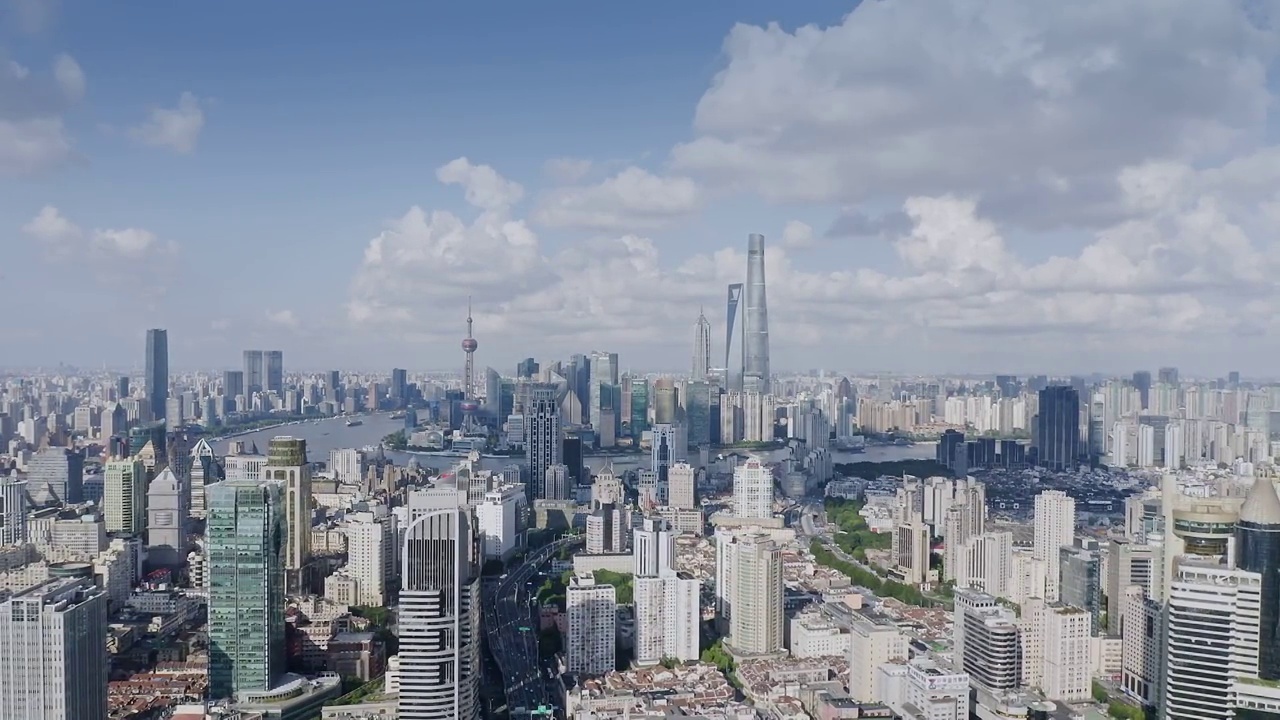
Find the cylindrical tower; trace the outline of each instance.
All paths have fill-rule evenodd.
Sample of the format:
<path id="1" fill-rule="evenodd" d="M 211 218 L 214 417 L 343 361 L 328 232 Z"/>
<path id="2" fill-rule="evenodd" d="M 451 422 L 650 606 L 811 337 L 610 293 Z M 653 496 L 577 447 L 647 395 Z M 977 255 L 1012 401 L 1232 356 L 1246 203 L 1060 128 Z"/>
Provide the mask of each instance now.
<path id="1" fill-rule="evenodd" d="M 1280 680 L 1280 501 L 1270 478 L 1258 477 L 1242 507 L 1236 529 L 1236 563 L 1240 569 L 1258 573 L 1262 580 L 1259 614 L 1259 678 L 1271 681 Z"/>

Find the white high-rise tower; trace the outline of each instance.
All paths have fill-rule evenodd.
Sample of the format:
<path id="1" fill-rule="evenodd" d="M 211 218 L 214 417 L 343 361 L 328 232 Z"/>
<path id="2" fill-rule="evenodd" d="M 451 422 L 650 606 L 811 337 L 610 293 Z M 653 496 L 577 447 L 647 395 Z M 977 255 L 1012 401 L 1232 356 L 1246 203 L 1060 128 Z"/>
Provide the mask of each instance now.
<path id="1" fill-rule="evenodd" d="M 107 636 L 107 595 L 88 579 L 53 579 L 15 595 L 0 604 L 0 695 L 0 718 L 22 720 L 104 720 L 108 717 L 107 696 L 108 671 Z"/>
<path id="2" fill-rule="evenodd" d="M 774 492 L 772 471 L 757 458 L 751 458 L 735 469 L 733 491 L 734 513 L 735 517 L 745 519 L 766 519 L 772 517 Z"/>
<path id="3" fill-rule="evenodd" d="M 1073 545 L 1076 516 L 1075 500 L 1061 491 L 1048 489 L 1035 497 L 1033 558 L 1046 564 L 1044 600 L 1050 603 L 1058 601 L 1061 581 L 1061 569 L 1059 559 L 1060 547 Z"/>
<path id="4" fill-rule="evenodd" d="M 402 549 L 402 589 L 399 596 L 400 684 L 398 715 L 402 720 L 472 720 L 479 717 L 480 637 L 480 599 L 471 516 L 455 491 L 427 491 L 412 492 L 409 501 L 409 520 Z"/>
<path id="5" fill-rule="evenodd" d="M 0 476 L 0 546 L 17 544 L 25 542 L 27 506 L 26 497 L 27 482 L 19 479 L 16 475 Z"/>

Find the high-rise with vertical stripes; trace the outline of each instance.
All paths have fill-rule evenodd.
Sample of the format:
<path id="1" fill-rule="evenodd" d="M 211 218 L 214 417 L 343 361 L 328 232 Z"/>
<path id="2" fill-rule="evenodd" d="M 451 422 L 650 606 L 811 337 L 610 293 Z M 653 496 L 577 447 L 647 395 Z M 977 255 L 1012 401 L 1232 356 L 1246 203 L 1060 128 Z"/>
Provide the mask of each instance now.
<path id="1" fill-rule="evenodd" d="M 480 596 L 472 517 L 457 493 L 446 490 L 413 491 L 409 499 L 409 521 L 402 549 L 402 588 L 399 595 L 398 632 L 399 637 L 400 689 L 397 711 L 400 720 L 472 720 L 479 717 L 480 642 Z"/>
<path id="2" fill-rule="evenodd" d="M 20 592 L 0 604 L 0 718 L 7 720 L 106 720 L 108 713 L 107 595 L 88 578 L 58 578 Z"/>

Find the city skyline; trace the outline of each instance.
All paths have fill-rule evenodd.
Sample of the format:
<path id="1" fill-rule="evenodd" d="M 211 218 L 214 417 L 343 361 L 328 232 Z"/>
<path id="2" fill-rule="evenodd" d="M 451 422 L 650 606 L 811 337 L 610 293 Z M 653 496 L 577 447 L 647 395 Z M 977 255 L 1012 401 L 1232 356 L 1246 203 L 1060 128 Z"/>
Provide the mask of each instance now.
<path id="1" fill-rule="evenodd" d="M 234 366 L 234 347 L 278 347 L 305 366 L 357 367 L 376 354 L 401 367 L 451 367 L 466 295 L 474 295 L 480 366 L 604 345 L 651 369 L 688 366 L 687 334 L 700 305 L 717 310 L 726 284 L 745 281 L 743 234 L 764 234 L 774 321 L 771 364 L 777 369 L 843 365 L 922 372 L 1123 370 L 1172 363 L 1195 373 L 1267 371 L 1261 359 L 1280 348 L 1272 274 L 1280 262 L 1268 171 L 1278 146 L 1270 117 L 1277 46 L 1268 14 L 1254 3 L 1096 4 L 1097 13 L 992 0 L 976 25 L 960 8 L 910 0 L 817 8 L 749 2 L 695 8 L 660 2 L 642 10 L 597 7 L 513 8 L 497 15 L 458 4 L 391 4 L 355 16 L 278 8 L 253 16 L 143 3 L 118 12 L 32 0 L 6 7 L 0 104 L 12 109 L 0 134 L 0 236 L 6 237 L 6 289 L 42 297 L 42 312 L 13 320 L 14 365 L 131 365 L 146 327 L 170 328 L 173 366 Z M 43 318 L 72 316 L 88 308 L 113 319 L 61 335 Z M 365 76 L 358 103 L 327 99 L 351 72 Z M 245 259 L 293 271 L 269 282 L 243 268 Z M 235 62 L 227 62 L 223 27 L 241 28 Z M 275 39 L 304 25 L 287 49 Z"/>

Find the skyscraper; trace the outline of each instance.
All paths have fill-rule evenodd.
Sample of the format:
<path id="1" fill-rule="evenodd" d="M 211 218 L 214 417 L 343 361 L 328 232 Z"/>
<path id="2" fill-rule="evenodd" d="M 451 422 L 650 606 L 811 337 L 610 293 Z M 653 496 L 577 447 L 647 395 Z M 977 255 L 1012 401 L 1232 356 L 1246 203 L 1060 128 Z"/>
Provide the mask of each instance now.
<path id="1" fill-rule="evenodd" d="M 243 371 L 239 370 L 226 370 L 223 375 L 223 388 L 224 408 L 228 411 L 234 411 L 236 408 L 236 397 L 245 394 L 245 376 Z"/>
<path id="2" fill-rule="evenodd" d="M 241 690 L 268 690 L 285 669 L 285 621 L 284 555 L 287 532 L 280 485 L 268 481 L 230 480 L 208 486 L 207 539 L 209 566 L 209 697 L 216 699 L 226 698 Z"/>
<path id="3" fill-rule="evenodd" d="M 182 564 L 186 556 L 186 525 L 188 513 L 180 481 L 170 467 L 165 467 L 151 482 L 147 491 L 147 562 L 154 567 L 176 567 Z"/>
<path id="4" fill-rule="evenodd" d="M 147 520 L 145 508 L 147 487 L 145 469 L 141 460 L 134 459 L 114 459 L 107 462 L 104 468 L 104 516 L 107 532 L 141 536 L 145 530 Z"/>
<path id="5" fill-rule="evenodd" d="M 612 585 L 596 583 L 591 575 L 574 575 L 566 591 L 566 605 L 569 632 L 566 644 L 566 664 L 568 671 L 586 676 L 598 676 L 615 670 L 617 606 L 615 589 Z"/>
<path id="6" fill-rule="evenodd" d="M 1150 391 L 1152 383 L 1152 377 L 1150 371 L 1135 371 L 1132 377 L 1132 384 L 1138 390 L 1140 398 L 1141 409 L 1149 409 Z"/>
<path id="7" fill-rule="evenodd" d="M 620 399 L 618 353 L 596 351 L 591 354 L 590 363 L 590 380 L 588 390 L 589 411 L 588 420 L 598 433 L 602 430 L 601 409 L 611 409 L 615 424 L 619 421 L 617 404 L 613 400 Z"/>
<path id="8" fill-rule="evenodd" d="M 1035 496 L 1033 557 L 1045 564 L 1045 586 L 1043 598 L 1046 602 L 1055 602 L 1059 599 L 1061 578 L 1060 551 L 1062 547 L 1071 547 L 1074 543 L 1074 533 L 1076 518 L 1075 500 L 1060 490 L 1047 490 Z"/>
<path id="9" fill-rule="evenodd" d="M 690 445 L 702 446 L 709 443 L 711 439 L 711 411 L 713 387 L 710 383 L 702 381 L 695 381 L 686 384 L 684 391 L 683 403 L 688 431 L 688 441 Z"/>
<path id="10" fill-rule="evenodd" d="M 1259 652 L 1258 675 L 1262 680 L 1273 681 L 1280 680 L 1280 502 L 1271 479 L 1264 476 L 1256 479 L 1241 509 L 1235 532 L 1236 564 L 1240 569 L 1256 573 L 1261 577 L 1259 620 Z"/>
<path id="11" fill-rule="evenodd" d="M 740 383 L 728 383 L 731 351 L 734 326 L 739 313 L 739 308 L 743 287 L 741 283 L 728 284 L 726 317 L 725 363 L 724 363 L 726 383 L 736 389 L 741 389 Z"/>
<path id="12" fill-rule="evenodd" d="M 1166 598 L 1164 655 L 1160 662 L 1164 674 L 1159 717 L 1165 720 L 1229 720 L 1251 716 L 1246 713 L 1237 714 L 1233 701 L 1238 701 L 1238 693 L 1248 686 L 1243 681 L 1258 676 L 1260 649 L 1259 641 L 1261 594 L 1261 581 L 1258 574 L 1218 564 L 1211 560 L 1176 563 Z M 1257 713 L 1256 718 L 1275 717 L 1266 713 Z"/>
<path id="13" fill-rule="evenodd" d="M 167 334 L 167 329 L 148 329 L 146 336 L 145 380 L 148 405 L 152 420 L 158 420 L 165 416 L 169 379 Z"/>
<path id="14" fill-rule="evenodd" d="M 15 475 L 0 476 L 0 546 L 16 545 L 26 541 L 27 493 L 27 483 Z"/>
<path id="15" fill-rule="evenodd" d="M 534 358 L 529 357 L 517 363 L 516 372 L 517 379 L 533 379 L 538 373 L 540 368 L 538 363 Z M 568 378 L 570 381 L 572 384 L 572 378 Z"/>
<path id="16" fill-rule="evenodd" d="M 389 393 L 390 397 L 400 400 L 406 399 L 408 390 L 407 371 L 401 368 L 393 368 L 391 372 L 389 387 Z"/>
<path id="17" fill-rule="evenodd" d="M 283 363 L 283 353 L 279 350 L 263 351 L 265 391 L 283 394 L 284 389 L 283 380 L 284 376 Z"/>
<path id="18" fill-rule="evenodd" d="M 1056 472 L 1069 471 L 1077 466 L 1081 452 L 1080 425 L 1080 406 L 1078 392 L 1070 386 L 1050 386 L 1039 391 L 1039 410 L 1036 420 L 1036 444 L 1038 451 L 1038 464 Z"/>
<path id="19" fill-rule="evenodd" d="M 666 656 L 685 661 L 697 659 L 700 617 L 699 608 L 700 581 L 675 571 L 675 534 L 665 520 L 645 518 L 633 535 L 635 627 L 635 658 L 639 665 L 657 664 Z"/>
<path id="20" fill-rule="evenodd" d="M 697 470 L 686 462 L 679 462 L 672 465 L 668 470 L 668 505 L 675 508 L 684 509 L 697 509 L 696 486 Z"/>
<path id="21" fill-rule="evenodd" d="M 18 593 L 0 604 L 0 698 L 0 718 L 7 720 L 106 720 L 108 713 L 107 595 L 89 579 L 59 578 Z"/>
<path id="22" fill-rule="evenodd" d="M 629 422 L 631 437 L 638 441 L 641 437 L 644 431 L 648 429 L 649 388 L 647 378 L 631 378 L 630 383 L 630 415 Z"/>
<path id="23" fill-rule="evenodd" d="M 286 585 L 289 592 L 302 592 L 308 584 L 304 575 L 311 556 L 310 547 L 313 514 L 310 465 L 307 459 L 306 440 L 284 436 L 270 439 L 267 462 L 261 469 L 261 479 L 281 484 L 284 495 L 284 504 L 287 528 L 285 561 Z"/>
<path id="24" fill-rule="evenodd" d="M 784 589 L 781 552 L 767 534 L 740 536 L 734 556 L 731 627 L 729 642 L 735 650 L 748 654 L 768 654 L 777 652 L 783 647 Z"/>
<path id="25" fill-rule="evenodd" d="M 747 277 L 743 329 L 743 390 L 768 394 L 770 390 L 770 368 L 768 318 L 766 297 L 764 235 L 750 234 L 748 240 Z"/>
<path id="26" fill-rule="evenodd" d="M 633 540 L 632 548 L 634 576 L 638 578 L 643 577 L 655 577 L 675 572 L 675 534 L 667 521 L 656 518 L 643 518 L 639 527 L 632 530 Z"/>
<path id="27" fill-rule="evenodd" d="M 402 587 L 399 597 L 399 619 L 401 683 L 397 715 L 403 720 L 471 720 L 479 717 L 480 639 L 480 600 L 474 532 L 470 513 L 460 504 L 457 492 L 417 491 L 409 497 L 409 521 L 402 550 Z"/>
<path id="28" fill-rule="evenodd" d="M 264 373 L 263 352 L 259 350 L 244 350 L 243 355 L 244 373 L 243 377 L 245 395 L 250 396 L 256 392 L 262 392 L 264 388 Z"/>
<path id="29" fill-rule="evenodd" d="M 757 458 L 751 458 L 735 469 L 733 491 L 734 516 L 743 519 L 766 519 L 772 517 L 774 492 L 772 471 Z"/>
<path id="30" fill-rule="evenodd" d="M 654 424 L 652 430 L 651 453 L 651 462 L 650 469 L 657 475 L 659 482 L 665 485 L 668 480 L 667 470 L 674 464 L 678 462 L 686 462 L 688 458 L 688 436 L 686 426 L 677 423 L 671 424 Z"/>
<path id="31" fill-rule="evenodd" d="M 534 500 L 546 498 L 546 473 L 548 468 L 561 462 L 560 423 L 557 385 L 552 383 L 530 383 L 527 389 L 527 406 L 524 411 L 524 441 L 529 464 L 529 481 L 525 487 L 530 506 Z"/>
<path id="32" fill-rule="evenodd" d="M 84 456 L 80 453 L 64 447 L 44 447 L 33 456 L 28 467 L 28 492 L 35 498 L 41 497 L 48 493 L 53 495 L 59 503 L 66 504 L 83 502 L 83 476 Z"/>
<path id="33" fill-rule="evenodd" d="M 695 334 L 693 352 L 693 359 L 691 379 L 695 381 L 705 381 L 710 368 L 711 336 L 711 325 L 701 309 L 695 325 Z"/>
<path id="34" fill-rule="evenodd" d="M 325 400 L 335 404 L 340 403 L 342 399 L 340 395 L 341 385 L 341 372 L 334 370 L 326 372 L 325 391 Z"/>
<path id="35" fill-rule="evenodd" d="M 660 378 L 653 384 L 653 396 L 654 424 L 670 424 L 676 422 L 677 414 L 679 405 L 676 388 L 671 378 Z"/>

